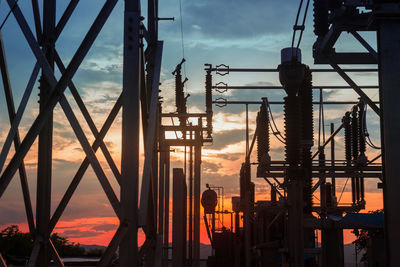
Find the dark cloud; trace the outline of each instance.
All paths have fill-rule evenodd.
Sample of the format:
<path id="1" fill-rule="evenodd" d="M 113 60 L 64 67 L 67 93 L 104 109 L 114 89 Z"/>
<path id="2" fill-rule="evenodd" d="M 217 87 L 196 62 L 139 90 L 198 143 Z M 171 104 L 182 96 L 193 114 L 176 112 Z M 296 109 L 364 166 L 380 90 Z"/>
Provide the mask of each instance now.
<path id="1" fill-rule="evenodd" d="M 104 232 L 115 231 L 118 226 L 114 224 L 100 224 L 102 225 L 97 225 L 92 227 L 91 229 L 95 231 L 102 232 Z"/>
<path id="2" fill-rule="evenodd" d="M 202 165 L 202 169 L 204 172 L 213 173 L 218 172 L 218 170 L 223 166 L 219 163 L 216 164 L 211 162 L 205 161 L 204 161 Z"/>
<path id="3" fill-rule="evenodd" d="M 225 159 L 233 161 L 235 161 L 244 156 L 244 154 L 242 153 L 230 153 L 226 154 L 221 154 L 217 156 L 220 158 Z"/>
<path id="4" fill-rule="evenodd" d="M 21 223 L 26 222 L 26 217 L 24 211 L 24 204 L 22 201 L 18 203 L 6 203 L 9 205 L 1 205 L 0 208 L 0 214 L 2 214 L 0 217 L 0 225 L 4 225 L 17 224 Z"/>
<path id="5" fill-rule="evenodd" d="M 243 130 L 230 130 L 232 131 L 227 131 L 216 133 L 213 136 L 213 145 L 210 147 L 213 149 L 221 149 L 231 144 L 233 144 L 241 141 L 244 140 L 245 136 L 245 131 Z"/>
<path id="6" fill-rule="evenodd" d="M 102 234 L 96 231 L 91 231 L 89 230 L 83 231 L 76 229 L 74 230 L 67 230 L 61 233 L 61 234 L 66 236 L 68 238 L 77 238 L 88 237 L 92 237 Z"/>
<path id="7" fill-rule="evenodd" d="M 290 28 L 291 21 L 296 12 L 293 1 L 281 1 L 275 0 L 266 2 L 262 0 L 245 1 L 235 0 L 221 0 L 219 1 L 207 0 L 201 1 L 186 1 L 183 5 L 183 11 L 185 30 L 193 35 L 197 34 L 201 36 L 210 37 L 217 39 L 238 39 L 242 39 L 254 37 L 261 35 L 279 33 Z M 170 29 L 177 28 L 173 25 L 169 25 Z M 289 22 L 286 18 L 291 18 Z"/>

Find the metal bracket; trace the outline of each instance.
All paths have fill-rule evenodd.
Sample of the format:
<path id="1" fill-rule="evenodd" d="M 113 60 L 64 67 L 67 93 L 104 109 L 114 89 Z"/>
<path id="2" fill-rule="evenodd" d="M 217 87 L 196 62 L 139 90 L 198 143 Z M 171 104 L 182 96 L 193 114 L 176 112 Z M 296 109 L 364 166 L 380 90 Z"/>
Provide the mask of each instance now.
<path id="1" fill-rule="evenodd" d="M 217 92 L 222 94 L 228 91 L 228 84 L 223 82 L 219 82 L 212 88 L 216 89 Z"/>
<path id="2" fill-rule="evenodd" d="M 217 65 L 216 68 L 216 74 L 223 76 L 228 75 L 229 73 L 229 66 L 224 64 L 219 64 L 221 65 Z M 221 68 L 222 67 L 224 68 Z"/>
<path id="3" fill-rule="evenodd" d="M 221 108 L 226 106 L 227 104 L 227 99 L 223 98 L 217 98 L 216 101 L 215 106 L 216 104 L 216 106 Z"/>

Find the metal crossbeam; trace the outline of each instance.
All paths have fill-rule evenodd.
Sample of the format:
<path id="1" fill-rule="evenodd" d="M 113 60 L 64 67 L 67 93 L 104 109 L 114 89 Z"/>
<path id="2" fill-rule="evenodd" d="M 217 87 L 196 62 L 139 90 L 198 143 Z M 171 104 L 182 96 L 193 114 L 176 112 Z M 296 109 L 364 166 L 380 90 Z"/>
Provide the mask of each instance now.
<path id="1" fill-rule="evenodd" d="M 70 81 L 69 86 L 71 92 L 86 121 L 89 126 L 90 129 L 95 137 L 98 136 L 99 133 L 92 118 L 91 117 L 82 99 L 79 94 L 77 89 L 72 81 Z M 119 184 L 120 184 L 120 173 L 111 155 L 104 142 L 101 139 L 100 146 L 100 147 L 113 173 Z M 55 52 L 55 60 L 61 73 L 63 74 L 65 72 L 65 68 L 57 52 Z"/>
<path id="2" fill-rule="evenodd" d="M 344 80 L 348 83 L 361 98 L 364 101 L 373 109 L 378 116 L 380 116 L 380 110 L 378 106 L 370 99 L 354 81 L 340 68 L 338 64 L 337 64 L 332 60 L 330 60 L 330 64 Z"/>
<path id="3" fill-rule="evenodd" d="M 0 197 L 1 197 L 23 159 L 33 143 L 55 106 L 62 97 L 62 95 L 72 77 L 80 65 L 105 22 L 114 7 L 116 3 L 116 0 L 108 0 L 105 4 L 73 57 L 66 71 L 57 84 L 51 94 L 45 108 L 39 114 L 32 125 L 21 144 L 20 149 L 15 153 L 6 169 L 0 178 Z M 16 4 L 11 0 L 7 0 L 13 12 L 16 19 L 39 63 L 40 64 L 45 75 L 51 78 L 53 74 L 49 65 L 33 36 L 31 31 L 17 4 Z M 66 102 L 64 106 L 68 106 Z"/>
<path id="4" fill-rule="evenodd" d="M 73 194 L 78 186 L 90 163 L 88 158 L 86 157 L 81 164 L 72 181 L 66 192 L 61 200 L 52 217 L 49 226 L 49 232 L 51 232 L 54 228 L 66 207 Z M 100 140 L 104 140 L 103 139 L 114 121 L 122 105 L 122 100 L 121 96 L 120 96 L 114 106 L 104 124 L 94 142 L 92 146 L 93 151 L 96 152 L 100 145 Z"/>
<path id="5" fill-rule="evenodd" d="M 146 236 L 146 243 L 151 244 L 146 253 L 146 262 L 151 261 L 158 266 L 162 265 L 163 233 L 168 234 L 168 214 L 164 216 L 164 207 L 168 212 L 168 207 L 161 205 L 157 214 L 157 206 L 158 174 L 157 151 L 158 125 L 161 119 L 158 115 L 160 74 L 163 42 L 158 41 L 158 0 L 148 0 L 148 30 L 142 23 L 140 1 L 125 1 L 125 15 L 123 92 L 116 102 L 102 128 L 98 130 L 72 79 L 117 2 L 117 0 L 107 0 L 66 68 L 53 46 L 65 27 L 80 0 L 71 0 L 55 27 L 55 3 L 50 0 L 43 1 L 43 30 L 38 0 L 32 0 L 33 21 L 36 33 L 36 39 L 21 11 L 16 0 L 6 0 L 25 38 L 37 61 L 17 112 L 15 110 L 8 78 L 5 74 L 7 68 L 6 63 L 1 62 L 5 56 L 0 54 L 0 65 L 3 76 L 4 89 L 11 94 L 7 100 L 11 125 L 7 138 L 0 155 L 0 199 L 18 168 L 22 171 L 24 159 L 38 135 L 43 139 L 43 129 L 52 123 L 52 114 L 56 105 L 60 104 L 86 156 L 51 218 L 45 214 L 49 209 L 49 205 L 36 204 L 44 211 L 37 213 L 37 217 L 42 214 L 46 217 L 40 222 L 41 228 L 37 231 L 34 245 L 28 266 L 47 265 L 48 255 L 52 257 L 57 266 L 64 266 L 51 240 L 47 239 L 55 227 L 90 164 L 120 221 L 120 225 L 98 266 L 107 266 L 119 245 L 120 266 L 137 266 L 141 260 L 137 253 L 137 239 L 138 219 L 142 221 Z M 41 87 L 43 83 L 49 93 L 45 98 L 41 97 L 39 113 L 22 141 L 19 140 L 18 128 L 40 68 L 42 71 Z M 103 140 L 116 117 L 123 106 L 122 123 L 122 156 L 120 172 Z M 145 138 L 145 171 L 143 178 L 140 203 L 142 212 L 138 218 L 137 199 L 138 166 L 134 162 L 139 160 L 139 100 L 142 105 L 143 122 Z M 75 114 L 63 93 L 68 86 L 96 141 L 90 144 Z M 108 164 L 121 187 L 121 204 L 114 192 L 95 153 L 100 147 Z M 165 185 L 160 180 L 160 186 L 165 187 L 165 191 L 159 197 L 168 204 L 169 168 L 168 162 L 165 166 Z M 31 205 L 25 201 L 31 233 L 34 232 L 33 217 Z M 16 151 L 3 172 L 1 170 L 8 156 L 13 139 Z M 25 173 L 21 178 L 25 198 L 30 199 Z M 158 221 L 166 224 L 159 227 L 159 235 L 148 228 Z M 46 151 L 52 153 L 51 141 L 40 142 Z M 48 182 L 42 187 L 46 194 L 50 192 L 46 186 L 50 184 L 51 175 L 41 179 Z M 54 63 L 59 67 L 61 77 L 58 81 L 54 74 Z M 148 47 L 145 54 L 142 41 L 145 32 Z M 51 156 L 41 163 L 51 162 Z M 160 257 L 156 262 L 151 255 Z M 43 196 L 37 199 L 51 199 Z M 48 136 L 53 134 L 47 130 Z M 137 112 L 131 112 L 137 108 Z"/>
<path id="6" fill-rule="evenodd" d="M 4 89 L 5 93 L 9 117 L 11 125 L 16 118 L 16 114 L 13 96 L 11 86 L 7 63 L 4 49 L 3 38 L 0 32 L 0 66 Z M 19 167 L 19 173 L 24 202 L 24 205 L 28 223 L 30 233 L 33 234 L 35 230 L 35 226 L 32 207 L 30 196 L 29 188 L 27 180 L 27 176 L 25 166 L 23 161 Z M 18 150 L 20 145 L 20 137 L 17 129 L 13 138 L 15 150 Z M 29 96 L 32 89 L 28 90 L 28 94 Z M 31 85 L 30 88 L 34 88 Z M 0 168 L 1 173 L 1 166 Z"/>

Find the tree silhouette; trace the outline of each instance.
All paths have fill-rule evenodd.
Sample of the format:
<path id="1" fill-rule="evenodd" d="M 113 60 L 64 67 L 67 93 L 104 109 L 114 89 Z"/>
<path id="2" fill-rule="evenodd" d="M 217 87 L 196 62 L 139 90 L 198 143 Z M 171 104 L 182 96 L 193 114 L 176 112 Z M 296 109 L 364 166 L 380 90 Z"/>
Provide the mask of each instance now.
<path id="1" fill-rule="evenodd" d="M 357 229 L 352 232 L 357 236 L 357 239 L 352 242 L 356 247 L 357 253 L 363 253 L 360 262 L 364 262 L 367 263 L 368 261 L 368 254 L 367 256 L 368 248 L 368 244 L 371 239 L 377 237 L 382 237 L 384 233 L 383 234 L 383 229 L 363 229 L 359 230 Z M 369 213 L 382 213 L 385 211 L 382 209 L 381 209 L 373 211 L 369 211 Z"/>
<path id="2" fill-rule="evenodd" d="M 18 225 L 11 225 L 3 229 L 0 233 L 0 251 L 6 259 L 17 258 L 28 258 L 30 255 L 33 248 L 33 238 L 30 233 L 24 233 L 20 231 Z M 63 237 L 56 233 L 51 234 L 51 240 L 58 252 L 61 257 L 76 257 L 85 255 L 85 249 L 80 246 L 80 244 L 76 244 Z"/>

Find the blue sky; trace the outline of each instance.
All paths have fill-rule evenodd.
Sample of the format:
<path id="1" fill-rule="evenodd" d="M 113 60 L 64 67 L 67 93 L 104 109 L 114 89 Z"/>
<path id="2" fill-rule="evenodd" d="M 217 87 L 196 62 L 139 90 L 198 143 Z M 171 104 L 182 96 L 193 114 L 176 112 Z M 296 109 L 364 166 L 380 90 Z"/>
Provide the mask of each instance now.
<path id="1" fill-rule="evenodd" d="M 280 50 L 290 45 L 293 25 L 299 1 L 259 0 L 248 1 L 232 0 L 204 0 L 194 1 L 182 0 L 184 43 L 186 63 L 186 73 L 189 79 L 186 89 L 191 95 L 189 99 L 190 111 L 204 111 L 204 63 L 216 65 L 223 63 L 232 67 L 251 68 L 276 68 L 280 61 Z M 123 1 L 119 1 L 80 69 L 73 79 L 99 128 L 121 90 L 122 73 Z M 244 106 L 229 106 L 224 108 L 214 108 L 214 146 L 206 146 L 203 161 L 203 184 L 225 185 L 228 196 L 238 194 L 238 172 L 244 156 Z M 179 0 L 160 1 L 160 17 L 175 17 L 175 21 L 160 21 L 159 33 L 160 39 L 165 41 L 162 68 L 162 93 L 165 111 L 174 111 L 174 95 L 172 71 L 182 58 Z M 53 209 L 59 200 L 83 157 L 83 153 L 59 107 L 55 110 L 55 148 L 54 156 Z M 19 102 L 35 62 L 32 54 L 12 14 L 2 30 L 15 100 Z M 63 219 L 68 220 L 86 217 L 103 217 L 114 215 L 91 169 L 90 168 Z M 76 10 L 56 44 L 58 51 L 66 66 L 101 7 L 103 1 L 86 1 L 79 2 Z M 24 216 L 18 182 L 15 178 L 0 203 L 0 214 L 8 214 L 0 217 L 0 225 L 24 222 Z M 248 74 L 214 75 L 214 82 L 224 81 L 230 85 L 279 85 L 277 74 Z M 315 39 L 312 26 L 312 6 L 310 6 L 302 44 L 303 61 L 313 67 L 312 46 Z M 245 92 L 231 91 L 221 96 L 233 100 L 258 100 L 266 95 L 272 100 L 281 100 L 284 92 Z M 120 145 L 120 118 L 118 118 L 105 140 L 118 165 Z M 20 129 L 23 135 L 38 112 L 37 97 L 38 89 L 36 84 Z M 4 141 L 9 126 L 3 91 L 0 90 L 0 147 Z M 29 179 L 32 197 L 34 203 L 36 146 L 36 142 L 27 158 Z M 314 85 L 346 85 L 336 74 L 319 74 L 314 77 Z M 337 126 L 349 106 L 325 108 L 327 117 L 326 124 L 334 121 Z M 325 94 L 325 100 L 357 100 L 357 94 L 350 92 L 331 91 Z M 360 45 L 346 35 L 338 41 L 337 50 L 361 51 Z M 378 118 L 369 111 L 369 129 L 373 140 L 379 145 Z M 353 75 L 352 76 L 360 84 L 377 84 L 376 75 Z M 30 1 L 20 0 L 19 4 L 33 30 Z M 117 194 L 119 192 L 116 182 L 100 153 L 97 152 Z M 281 107 L 272 107 L 279 127 L 283 130 Z M 283 155 L 281 144 L 273 142 L 273 154 L 277 159 Z M 254 132 L 254 123 L 257 105 L 250 108 L 250 130 Z M 57 19 L 61 15 L 69 1 L 57 1 Z M 0 2 L 0 20 L 2 21 L 9 9 L 5 1 Z M 374 34 L 363 34 L 375 48 Z M 172 156 L 175 166 L 179 166 L 181 153 Z M 255 181 L 262 192 L 267 190 L 266 183 Z M 94 139 L 87 126 L 82 123 L 90 141 Z M 367 184 L 368 188 L 376 192 L 376 181 Z M 369 91 L 370 96 L 377 100 L 377 91 Z M 83 122 L 82 116 L 76 111 L 79 120 Z M 100 208 L 93 210 L 94 205 Z"/>

